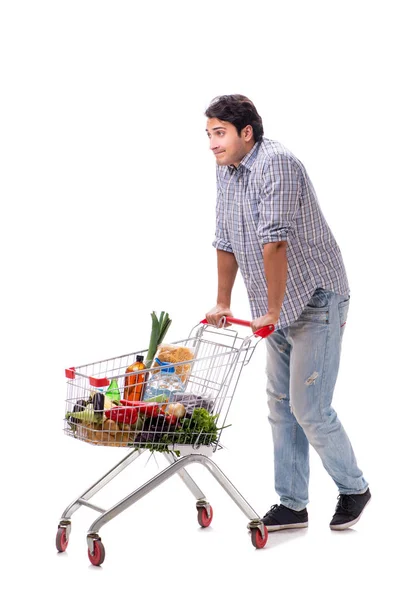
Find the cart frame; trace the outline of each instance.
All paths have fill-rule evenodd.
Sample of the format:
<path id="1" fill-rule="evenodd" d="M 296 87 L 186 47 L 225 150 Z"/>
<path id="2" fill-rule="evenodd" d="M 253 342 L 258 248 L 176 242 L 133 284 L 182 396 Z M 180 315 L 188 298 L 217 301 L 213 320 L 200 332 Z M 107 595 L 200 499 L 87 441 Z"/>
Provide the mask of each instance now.
<path id="1" fill-rule="evenodd" d="M 99 532 L 102 527 L 175 474 L 178 474 L 183 482 L 195 498 L 199 525 L 204 528 L 209 526 L 213 516 L 212 508 L 203 492 L 186 470 L 191 463 L 200 463 L 206 468 L 249 520 L 247 527 L 250 531 L 252 543 L 255 548 L 263 548 L 267 543 L 268 531 L 258 514 L 210 457 L 220 446 L 221 427 L 216 442 L 206 446 L 202 445 L 174 444 L 170 452 L 162 452 L 168 464 L 163 470 L 108 509 L 104 509 L 88 501 L 145 452 L 146 448 L 136 447 L 70 504 L 65 509 L 60 518 L 55 545 L 60 553 L 66 550 L 71 530 L 71 516 L 83 505 L 101 514 L 91 525 L 87 533 L 88 556 L 91 563 L 98 567 L 105 559 L 105 550 Z M 267 326 L 247 337 L 241 339 L 235 330 L 224 329 L 225 321 L 231 324 L 250 326 L 250 322 L 228 317 L 219 322 L 224 336 L 229 336 L 231 345 L 232 360 L 226 364 L 226 376 L 220 382 L 225 394 L 221 397 L 220 408 L 223 408 L 225 400 L 229 400 L 222 415 L 222 427 L 224 427 L 229 410 L 243 366 L 247 365 L 259 341 L 274 331 L 273 325 Z M 74 386 L 74 380 L 78 376 L 88 379 L 91 385 L 101 386 L 108 383 L 110 378 L 101 376 L 105 361 L 109 368 L 109 360 L 92 363 L 80 367 L 67 369 L 66 374 L 69 384 Z M 196 342 L 193 363 L 199 360 L 198 351 L 205 332 L 212 331 L 213 335 L 221 333 L 204 320 L 190 332 L 188 340 Z M 116 358 L 128 359 L 137 353 Z M 218 356 L 224 356 L 226 352 L 221 352 Z M 202 357 L 202 360 L 209 360 L 209 357 Z M 95 377 L 89 373 L 97 373 Z M 66 433 L 72 435 L 67 428 Z M 194 338 L 193 331 L 197 328 Z M 231 393 L 227 394 L 228 387 Z"/>

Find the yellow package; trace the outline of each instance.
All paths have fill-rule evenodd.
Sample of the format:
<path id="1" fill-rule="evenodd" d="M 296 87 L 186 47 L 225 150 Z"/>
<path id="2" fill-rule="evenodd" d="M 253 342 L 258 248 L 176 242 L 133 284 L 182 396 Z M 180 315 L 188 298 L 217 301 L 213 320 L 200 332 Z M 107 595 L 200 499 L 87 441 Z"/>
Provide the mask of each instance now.
<path id="1" fill-rule="evenodd" d="M 177 363 L 194 359 L 194 354 L 193 349 L 185 346 L 180 346 L 164 344 L 161 344 L 157 350 L 156 358 L 163 362 Z M 175 373 L 181 378 L 183 383 L 185 383 L 190 373 L 192 364 L 185 364 L 183 365 L 178 365 L 175 369 Z M 152 365 L 155 366 L 157 362 Z"/>

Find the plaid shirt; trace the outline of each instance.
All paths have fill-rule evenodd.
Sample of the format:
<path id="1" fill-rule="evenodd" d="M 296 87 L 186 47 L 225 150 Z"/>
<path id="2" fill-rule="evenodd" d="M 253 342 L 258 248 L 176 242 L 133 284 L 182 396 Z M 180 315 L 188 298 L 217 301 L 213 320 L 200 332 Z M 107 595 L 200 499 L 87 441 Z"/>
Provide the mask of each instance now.
<path id="1" fill-rule="evenodd" d="M 339 248 L 322 213 L 312 184 L 303 165 L 294 155 L 278 142 L 264 138 L 257 142 L 236 168 L 232 166 L 217 166 L 217 195 L 215 248 L 234 253 L 246 286 L 253 319 L 268 313 L 268 297 L 263 258 L 263 246 L 269 242 L 287 241 L 288 269 L 286 291 L 277 328 L 283 328 L 296 321 L 317 288 L 324 288 L 346 296 L 349 290 L 345 269 Z"/>

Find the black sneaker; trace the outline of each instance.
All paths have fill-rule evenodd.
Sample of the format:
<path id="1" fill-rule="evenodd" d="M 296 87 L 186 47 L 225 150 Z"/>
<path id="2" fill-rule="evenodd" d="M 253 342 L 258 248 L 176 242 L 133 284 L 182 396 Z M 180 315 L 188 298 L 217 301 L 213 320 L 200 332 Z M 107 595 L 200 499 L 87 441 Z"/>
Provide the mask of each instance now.
<path id="1" fill-rule="evenodd" d="M 330 523 L 330 528 L 333 530 L 343 530 L 351 527 L 358 522 L 364 509 L 371 499 L 371 495 L 369 488 L 362 494 L 340 494 L 338 497 L 338 501 L 334 515 Z"/>
<path id="2" fill-rule="evenodd" d="M 286 507 L 281 504 L 280 505 L 274 504 L 262 519 L 269 532 L 283 529 L 302 528 L 308 527 L 308 514 L 306 509 L 298 511 L 293 510 Z"/>

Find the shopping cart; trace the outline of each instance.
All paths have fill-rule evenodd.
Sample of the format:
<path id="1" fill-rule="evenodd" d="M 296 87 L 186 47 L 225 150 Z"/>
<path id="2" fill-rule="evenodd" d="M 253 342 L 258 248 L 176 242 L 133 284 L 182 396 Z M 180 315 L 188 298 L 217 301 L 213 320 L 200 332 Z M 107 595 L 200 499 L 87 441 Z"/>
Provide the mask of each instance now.
<path id="1" fill-rule="evenodd" d="M 251 322 L 225 316 L 217 329 L 204 320 L 193 328 L 188 338 L 172 343 L 174 347 L 190 349 L 192 359 L 173 363 L 174 371 L 181 378 L 182 388 L 167 395 L 137 402 L 126 400 L 128 387 L 132 393 L 132 379 L 128 380 L 126 370 L 139 354 L 145 355 L 145 350 L 73 368 L 66 369 L 67 385 L 66 414 L 64 429 L 65 434 L 92 444 L 130 448 L 128 455 L 68 506 L 60 518 L 55 545 L 60 553 L 66 550 L 71 530 L 71 517 L 82 505 L 102 514 L 91 524 L 87 535 L 89 561 L 96 566 L 102 565 L 105 557 L 105 549 L 99 533 L 100 528 L 172 476 L 177 473 L 195 497 L 199 525 L 204 528 L 209 526 L 213 517 L 213 510 L 205 495 L 185 469 L 192 463 L 200 463 L 205 466 L 250 521 L 247 526 L 250 531 L 253 546 L 258 549 L 267 545 L 268 532 L 259 516 L 210 457 L 221 447 L 220 439 L 227 422 L 227 417 L 242 369 L 249 361 L 258 342 L 274 331 L 274 327 L 269 325 L 246 337 L 239 336 L 236 330 L 226 324 L 249 326 Z M 105 510 L 88 501 L 130 464 L 146 451 L 158 451 L 168 461 L 168 466 L 154 477 L 110 508 Z M 160 371 L 160 365 L 154 365 L 141 371 L 133 385 L 142 396 L 150 383 Z M 121 399 L 119 405 L 111 404 L 107 394 L 111 388 Z M 176 406 L 186 414 L 177 415 Z"/>

